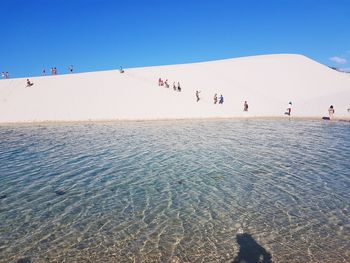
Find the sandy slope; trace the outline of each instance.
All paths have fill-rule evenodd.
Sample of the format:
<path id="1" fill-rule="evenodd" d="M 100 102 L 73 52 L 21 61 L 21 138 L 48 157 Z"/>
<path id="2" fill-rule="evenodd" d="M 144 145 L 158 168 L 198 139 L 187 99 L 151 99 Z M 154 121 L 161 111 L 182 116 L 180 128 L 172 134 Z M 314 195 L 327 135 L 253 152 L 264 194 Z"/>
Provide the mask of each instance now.
<path id="1" fill-rule="evenodd" d="M 338 72 L 300 55 L 267 55 L 191 64 L 127 69 L 120 75 L 119 70 L 29 78 L 35 85 L 26 89 L 26 79 L 0 80 L 0 123 L 11 122 L 101 120 L 118 120 L 190 118 L 228 117 L 282 116 L 289 101 L 293 102 L 292 117 L 320 117 L 328 115 L 327 109 L 333 103 L 337 117 L 350 119 L 350 114 L 347 110 L 350 106 L 350 74 Z M 223 94 L 225 99 L 224 105 L 213 105 L 213 93 Z M 170 89 L 158 86 L 158 77 L 169 80 Z M 173 81 L 180 81 L 183 92 L 174 92 L 172 88 Z M 195 90 L 201 90 L 202 101 L 196 103 Z M 243 103 L 246 99 L 249 104 L 249 113 L 243 112 Z"/>

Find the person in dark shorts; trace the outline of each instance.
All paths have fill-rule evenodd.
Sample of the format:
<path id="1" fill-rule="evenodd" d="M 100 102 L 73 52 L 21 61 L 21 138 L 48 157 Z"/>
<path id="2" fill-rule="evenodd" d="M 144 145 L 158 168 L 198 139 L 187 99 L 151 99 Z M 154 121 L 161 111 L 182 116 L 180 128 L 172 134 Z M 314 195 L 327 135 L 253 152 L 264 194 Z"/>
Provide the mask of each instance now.
<path id="1" fill-rule="evenodd" d="M 223 95 L 220 95 L 219 102 L 219 104 L 223 104 L 224 103 L 224 99 Z"/>
<path id="2" fill-rule="evenodd" d="M 199 94 L 200 92 L 202 92 L 197 90 L 196 93 L 196 97 L 198 103 L 200 99 Z"/>
<path id="3" fill-rule="evenodd" d="M 244 111 L 247 112 L 248 110 L 248 104 L 246 100 L 244 103 Z"/>
<path id="4" fill-rule="evenodd" d="M 181 87 L 179 81 L 178 84 L 177 91 L 180 92 L 181 92 Z"/>

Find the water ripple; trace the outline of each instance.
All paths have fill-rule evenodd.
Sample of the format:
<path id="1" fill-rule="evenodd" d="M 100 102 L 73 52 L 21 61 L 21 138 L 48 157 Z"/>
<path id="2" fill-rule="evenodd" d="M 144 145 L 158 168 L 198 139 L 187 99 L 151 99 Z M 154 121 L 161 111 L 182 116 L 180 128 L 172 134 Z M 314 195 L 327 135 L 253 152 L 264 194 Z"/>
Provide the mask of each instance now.
<path id="1" fill-rule="evenodd" d="M 241 233 L 249 234 L 255 245 L 271 254 L 273 262 L 350 262 L 350 191 L 350 125 L 345 123 L 306 121 L 238 120 L 213 121 L 135 122 L 128 123 L 6 126 L 0 128 L 0 262 L 15 262 L 22 258 L 29 258 L 34 262 L 232 262 L 242 249 L 239 239 Z"/>

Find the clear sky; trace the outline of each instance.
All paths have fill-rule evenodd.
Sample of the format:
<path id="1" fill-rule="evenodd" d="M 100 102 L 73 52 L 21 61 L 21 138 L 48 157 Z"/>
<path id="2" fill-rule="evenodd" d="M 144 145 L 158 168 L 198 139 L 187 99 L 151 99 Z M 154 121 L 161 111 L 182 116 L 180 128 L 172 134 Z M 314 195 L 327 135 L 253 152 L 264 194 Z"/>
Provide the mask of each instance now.
<path id="1" fill-rule="evenodd" d="M 66 73 L 68 67 L 71 63 L 77 72 L 116 69 L 121 65 L 126 68 L 134 67 L 186 63 L 254 55 L 280 53 L 296 53 L 305 55 L 321 63 L 342 68 L 350 68 L 350 0 L 126 0 L 122 1 L 116 0 L 0 0 L 0 71 L 9 71 L 12 77 L 18 77 L 39 75 L 43 68 L 49 69 L 54 66 L 58 68 L 58 73 Z"/>

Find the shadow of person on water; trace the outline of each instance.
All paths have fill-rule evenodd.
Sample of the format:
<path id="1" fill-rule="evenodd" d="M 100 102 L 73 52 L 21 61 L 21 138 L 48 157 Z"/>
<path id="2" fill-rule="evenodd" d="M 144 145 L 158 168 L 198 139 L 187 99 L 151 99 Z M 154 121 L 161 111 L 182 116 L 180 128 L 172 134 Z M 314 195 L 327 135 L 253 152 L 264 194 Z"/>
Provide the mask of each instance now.
<path id="1" fill-rule="evenodd" d="M 238 254 L 232 262 L 233 263 L 272 263 L 271 256 L 272 255 L 268 252 L 254 240 L 252 236 L 248 234 L 244 233 L 245 234 L 237 234 L 236 238 L 238 243 L 240 247 Z"/>

